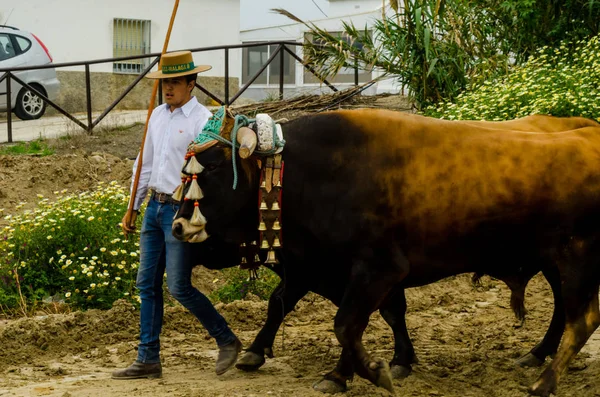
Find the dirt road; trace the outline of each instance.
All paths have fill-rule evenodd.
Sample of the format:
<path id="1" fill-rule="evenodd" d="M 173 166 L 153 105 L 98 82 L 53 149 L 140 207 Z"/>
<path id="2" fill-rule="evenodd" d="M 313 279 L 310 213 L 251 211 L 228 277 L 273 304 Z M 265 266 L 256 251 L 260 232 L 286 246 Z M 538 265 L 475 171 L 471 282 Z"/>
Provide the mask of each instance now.
<path id="1" fill-rule="evenodd" d="M 201 326 L 179 306 L 168 307 L 162 341 L 163 349 L 164 377 L 158 380 L 113 381 L 109 375 L 115 368 L 129 364 L 135 357 L 138 313 L 128 304 L 118 304 L 109 311 L 50 315 L 2 322 L 0 328 L 0 396 L 206 396 L 322 396 L 311 388 L 312 384 L 335 365 L 340 349 L 332 330 L 335 307 L 316 295 L 310 295 L 299 303 L 297 310 L 286 319 L 286 325 L 278 334 L 275 345 L 275 355 L 256 373 L 245 373 L 235 369 L 220 377 L 214 375 L 215 346 Z M 524 354 L 542 337 L 550 318 L 552 306 L 551 294 L 545 282 L 538 277 L 529 285 L 526 302 L 530 311 L 523 327 L 517 323 L 509 308 L 509 290 L 501 283 L 485 278 L 481 287 L 473 287 L 467 275 L 408 291 L 409 311 L 407 322 L 420 361 L 409 378 L 395 383 L 397 396 L 509 397 L 526 396 L 527 387 L 536 379 L 541 370 L 514 367 L 514 360 Z M 560 382 L 558 396 L 600 397 L 600 332 L 596 332 Z M 266 302 L 240 301 L 226 305 L 219 304 L 219 308 L 247 346 L 256 334 L 266 314 Z M 366 348 L 377 356 L 391 359 L 393 344 L 392 332 L 378 314 L 374 314 L 364 337 Z M 348 397 L 390 395 L 357 377 L 349 386 Z"/>

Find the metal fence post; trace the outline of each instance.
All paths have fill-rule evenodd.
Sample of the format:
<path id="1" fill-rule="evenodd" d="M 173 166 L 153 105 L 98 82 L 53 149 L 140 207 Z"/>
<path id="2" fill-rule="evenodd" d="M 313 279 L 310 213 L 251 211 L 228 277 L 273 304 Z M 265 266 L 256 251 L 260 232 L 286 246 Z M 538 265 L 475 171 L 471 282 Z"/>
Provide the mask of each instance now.
<path id="1" fill-rule="evenodd" d="M 280 49 L 279 53 L 280 61 L 279 67 L 280 71 L 279 80 L 279 100 L 283 100 L 284 94 L 284 53 L 283 49 L 285 48 L 285 44 L 280 44 Z"/>
<path id="2" fill-rule="evenodd" d="M 93 128 L 92 119 L 92 105 L 91 90 L 91 86 L 90 69 L 89 64 L 85 64 L 85 69 L 86 93 L 87 109 L 88 131 L 88 133 L 91 133 Z"/>
<path id="3" fill-rule="evenodd" d="M 12 100 L 11 79 L 12 75 L 11 72 L 7 72 L 6 82 L 7 92 L 7 125 L 8 139 L 8 143 L 13 143 L 12 134 Z"/>
<path id="4" fill-rule="evenodd" d="M 225 64 L 224 79 L 225 83 L 224 92 L 225 101 L 224 101 L 226 106 L 229 106 L 229 49 L 225 47 Z"/>

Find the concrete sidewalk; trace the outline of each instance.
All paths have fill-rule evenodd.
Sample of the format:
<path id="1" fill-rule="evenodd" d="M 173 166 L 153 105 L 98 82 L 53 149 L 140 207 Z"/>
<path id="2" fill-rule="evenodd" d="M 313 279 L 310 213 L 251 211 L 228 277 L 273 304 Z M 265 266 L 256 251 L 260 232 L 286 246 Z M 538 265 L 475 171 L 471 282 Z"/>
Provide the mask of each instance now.
<path id="1" fill-rule="evenodd" d="M 24 121 L 19 119 L 14 115 L 12 119 L 12 138 L 13 142 L 31 141 L 40 138 L 54 138 L 62 135 L 80 133 L 85 131 L 82 128 L 63 115 L 56 116 L 45 116 L 37 120 L 32 120 Z M 119 126 L 123 126 L 132 125 L 136 123 L 146 123 L 147 110 L 123 111 L 116 111 L 112 110 L 93 130 L 101 128 L 113 128 Z M 8 142 L 8 132 L 6 118 L 0 121 L 0 143 L 4 143 Z M 87 124 L 87 114 L 75 114 L 76 118 Z M 98 112 L 93 114 L 92 121 L 102 113 Z"/>

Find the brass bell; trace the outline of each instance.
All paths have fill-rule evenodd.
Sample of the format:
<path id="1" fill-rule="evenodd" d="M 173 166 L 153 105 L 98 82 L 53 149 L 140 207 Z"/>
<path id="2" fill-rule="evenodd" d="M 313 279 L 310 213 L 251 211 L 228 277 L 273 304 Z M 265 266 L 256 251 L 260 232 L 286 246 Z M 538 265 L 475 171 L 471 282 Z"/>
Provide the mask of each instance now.
<path id="1" fill-rule="evenodd" d="M 246 247 L 246 243 L 241 243 L 240 247 Z"/>
<path id="2" fill-rule="evenodd" d="M 274 186 L 277 187 L 282 187 L 281 181 L 279 180 L 278 179 Z"/>
<path id="3" fill-rule="evenodd" d="M 261 221 L 259 224 L 258 230 L 261 231 L 266 231 L 267 229 L 265 224 L 264 221 Z"/>
<path id="4" fill-rule="evenodd" d="M 265 180 L 263 180 L 260 185 L 260 188 L 266 188 L 266 184 Z"/>
<path id="5" fill-rule="evenodd" d="M 268 208 L 266 203 L 263 199 L 261 202 L 260 208 L 258 209 L 263 210 L 267 210 Z"/>
<path id="6" fill-rule="evenodd" d="M 260 262 L 260 258 L 258 254 L 255 254 L 254 259 L 254 263 L 258 263 Z"/>
<path id="7" fill-rule="evenodd" d="M 241 264 L 247 264 L 247 262 L 246 257 L 242 257 L 241 262 Z"/>
<path id="8" fill-rule="evenodd" d="M 275 251 L 271 250 L 269 252 L 268 250 L 267 258 L 265 262 L 265 264 L 278 264 L 279 262 L 276 257 Z"/>
<path id="9" fill-rule="evenodd" d="M 273 206 L 272 204 L 271 210 L 280 210 L 280 207 L 278 201 L 274 201 Z"/>
<path id="10" fill-rule="evenodd" d="M 280 248 L 281 246 L 281 245 L 280 241 L 278 237 L 275 237 L 273 243 L 273 247 L 276 248 Z"/>
<path id="11" fill-rule="evenodd" d="M 256 246 L 257 244 L 257 242 L 256 241 L 252 241 L 251 244 L 252 246 Z"/>
<path id="12" fill-rule="evenodd" d="M 281 226 L 279 220 L 275 220 L 275 222 L 273 224 L 272 229 L 276 231 L 279 230 L 281 230 Z"/>
<path id="13" fill-rule="evenodd" d="M 267 240 L 268 239 L 263 239 L 261 245 L 260 249 L 266 249 L 270 248 L 269 244 Z"/>

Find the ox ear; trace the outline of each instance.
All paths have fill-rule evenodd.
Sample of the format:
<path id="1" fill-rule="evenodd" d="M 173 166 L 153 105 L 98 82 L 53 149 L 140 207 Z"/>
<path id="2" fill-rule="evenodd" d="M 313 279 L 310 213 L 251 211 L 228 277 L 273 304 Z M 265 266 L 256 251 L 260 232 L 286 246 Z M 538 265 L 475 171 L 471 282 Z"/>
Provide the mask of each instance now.
<path id="1" fill-rule="evenodd" d="M 240 127 L 237 133 L 237 141 L 240 145 L 239 154 L 242 159 L 245 159 L 251 156 L 256 147 L 257 143 L 257 136 L 253 130 L 247 127 Z"/>

